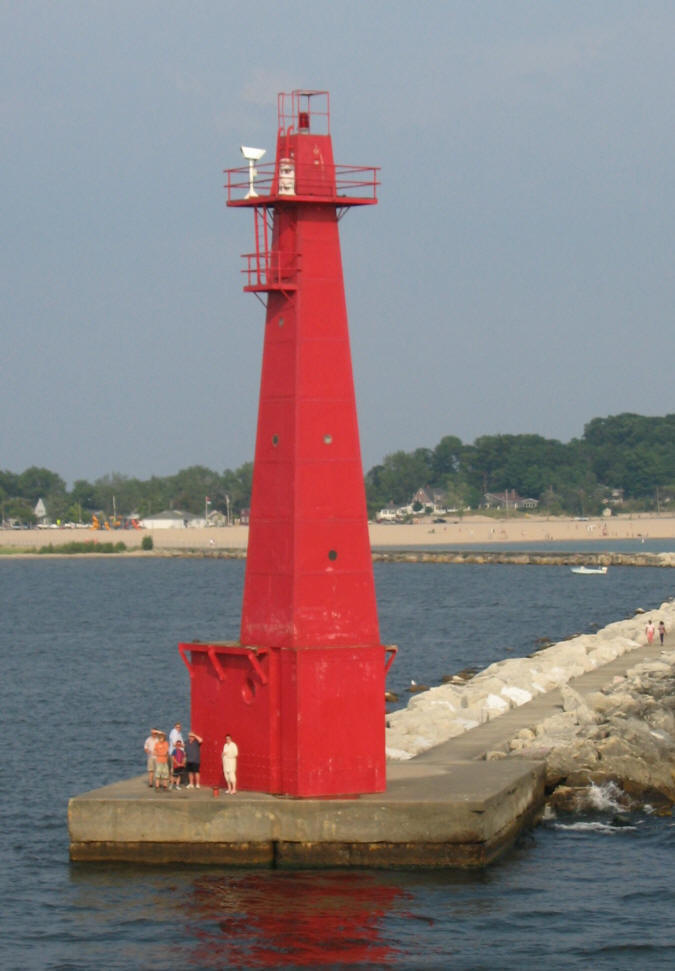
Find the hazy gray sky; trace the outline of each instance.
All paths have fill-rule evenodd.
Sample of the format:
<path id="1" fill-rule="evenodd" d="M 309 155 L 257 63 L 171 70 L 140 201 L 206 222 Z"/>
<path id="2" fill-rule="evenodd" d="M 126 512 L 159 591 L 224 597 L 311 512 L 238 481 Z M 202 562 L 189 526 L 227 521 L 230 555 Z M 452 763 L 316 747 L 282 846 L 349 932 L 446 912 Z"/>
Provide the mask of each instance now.
<path id="1" fill-rule="evenodd" d="M 365 470 L 391 451 L 434 445 L 447 433 L 469 442 L 480 434 L 533 432 L 568 441 L 592 418 L 627 411 L 659 415 L 675 410 L 673 385 L 675 280 L 673 270 L 675 54 L 675 4 L 668 2 L 506 0 L 403 3 L 382 0 L 218 2 L 17 0 L 0 4 L 3 261 L 0 467 L 18 472 L 35 463 L 59 472 L 68 482 L 115 472 L 147 478 L 200 463 L 221 471 L 253 458 L 264 310 L 252 295 L 243 294 L 240 254 L 252 248 L 252 213 L 225 209 L 222 168 L 241 165 L 241 142 L 275 149 L 276 92 L 307 88 L 330 90 L 335 157 L 340 163 L 382 166 L 379 206 L 351 211 L 340 225 Z"/>

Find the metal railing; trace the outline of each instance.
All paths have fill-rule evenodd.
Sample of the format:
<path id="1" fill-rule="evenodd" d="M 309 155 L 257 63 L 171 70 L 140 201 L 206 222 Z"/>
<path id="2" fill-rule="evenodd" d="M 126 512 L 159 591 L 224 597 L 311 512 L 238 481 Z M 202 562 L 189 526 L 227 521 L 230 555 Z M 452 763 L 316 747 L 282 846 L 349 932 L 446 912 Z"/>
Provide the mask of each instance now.
<path id="1" fill-rule="evenodd" d="M 277 250 L 263 250 L 259 252 L 241 254 L 246 264 L 242 272 L 246 278 L 245 289 L 262 290 L 286 290 L 295 288 L 294 282 L 298 269 L 299 261 L 297 252 L 291 254 Z"/>
<path id="2" fill-rule="evenodd" d="M 379 167 L 340 165 L 327 165 L 301 164 L 294 167 L 294 191 L 280 190 L 278 165 L 273 162 L 256 165 L 256 173 L 253 183 L 254 194 L 251 194 L 250 172 L 248 166 L 224 170 L 227 177 L 225 185 L 228 203 L 248 201 L 255 205 L 257 199 L 262 205 L 270 201 L 312 198 L 339 201 L 355 199 L 377 202 L 377 192 Z"/>

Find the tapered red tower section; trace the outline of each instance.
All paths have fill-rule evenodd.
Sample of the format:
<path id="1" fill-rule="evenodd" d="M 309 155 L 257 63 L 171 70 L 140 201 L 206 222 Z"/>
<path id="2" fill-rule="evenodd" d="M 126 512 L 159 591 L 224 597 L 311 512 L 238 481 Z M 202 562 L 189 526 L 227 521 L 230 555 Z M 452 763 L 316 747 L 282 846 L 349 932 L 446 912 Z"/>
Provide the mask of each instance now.
<path id="1" fill-rule="evenodd" d="M 276 160 L 260 165 L 260 150 L 242 148 L 250 166 L 228 171 L 228 205 L 254 210 L 255 251 L 245 256 L 246 289 L 265 298 L 266 318 L 248 549 L 240 638 L 236 644 L 180 645 L 192 676 L 193 719 L 219 740 L 227 730 L 237 738 L 240 750 L 240 782 L 243 787 L 300 796 L 350 794 L 381 791 L 385 788 L 384 705 L 386 650 L 380 642 L 363 481 L 338 228 L 339 219 L 347 208 L 376 203 L 377 169 L 334 164 L 327 92 L 298 91 L 280 95 Z"/>

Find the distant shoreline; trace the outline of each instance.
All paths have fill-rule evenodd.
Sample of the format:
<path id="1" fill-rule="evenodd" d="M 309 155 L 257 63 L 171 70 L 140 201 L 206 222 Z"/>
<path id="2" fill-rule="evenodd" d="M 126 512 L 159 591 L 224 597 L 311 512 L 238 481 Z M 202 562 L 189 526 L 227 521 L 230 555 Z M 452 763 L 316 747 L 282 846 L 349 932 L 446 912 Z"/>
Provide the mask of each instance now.
<path id="1" fill-rule="evenodd" d="M 372 550 L 404 550 L 418 548 L 496 546 L 516 544 L 525 551 L 528 543 L 537 544 L 578 541 L 582 544 L 632 540 L 672 540 L 675 552 L 675 515 L 630 515 L 582 519 L 528 516 L 496 518 L 474 515 L 439 523 L 427 521 L 410 524 L 368 524 Z M 150 530 L 120 530 L 62 529 L 0 530 L 0 550 L 7 556 L 35 556 L 38 548 L 51 544 L 55 547 L 78 541 L 123 542 L 130 549 L 124 554 L 100 554 L 108 556 L 125 556 L 188 555 L 192 552 L 220 554 L 231 552 L 232 556 L 244 556 L 248 542 L 248 526 L 154 529 Z M 153 540 L 153 551 L 140 551 L 141 541 L 148 534 Z M 75 554 L 89 556 L 99 554 Z"/>

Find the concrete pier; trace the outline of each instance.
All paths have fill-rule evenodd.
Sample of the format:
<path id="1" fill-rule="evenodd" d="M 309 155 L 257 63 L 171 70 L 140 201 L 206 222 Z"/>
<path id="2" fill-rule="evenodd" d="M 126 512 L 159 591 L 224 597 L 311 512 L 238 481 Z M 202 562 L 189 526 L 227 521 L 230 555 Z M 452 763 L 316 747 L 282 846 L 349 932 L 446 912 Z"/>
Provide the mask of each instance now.
<path id="1" fill-rule="evenodd" d="M 258 866 L 480 867 L 490 863 L 511 845 L 522 829 L 535 823 L 544 805 L 545 763 L 517 758 L 486 760 L 487 753 L 498 749 L 522 728 L 532 727 L 562 708 L 561 692 L 556 689 L 411 759 L 387 764 L 387 792 L 342 799 L 293 799 L 252 792 L 214 796 L 211 789 L 154 792 L 148 788 L 146 774 L 72 798 L 69 804 L 70 856 L 74 861 L 126 861 L 140 863 L 187 863 Z M 597 691 L 639 662 L 656 658 L 661 648 L 656 644 L 639 648 L 569 682 L 582 695 Z"/>
<path id="2" fill-rule="evenodd" d="M 211 789 L 154 792 L 148 788 L 146 775 L 117 783 L 72 799 L 68 807 L 72 860 L 120 860 L 154 863 L 206 863 L 278 866 L 424 866 L 482 866 L 494 859 L 533 818 L 544 799 L 544 764 L 512 760 L 447 763 L 441 758 L 434 760 L 426 757 L 389 765 L 387 793 L 340 799 L 291 799 L 249 792 L 214 797 Z"/>

